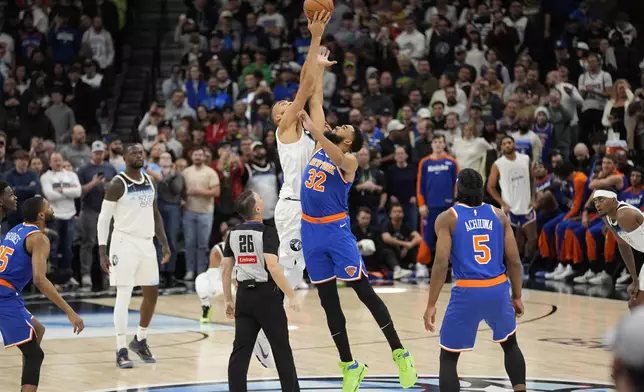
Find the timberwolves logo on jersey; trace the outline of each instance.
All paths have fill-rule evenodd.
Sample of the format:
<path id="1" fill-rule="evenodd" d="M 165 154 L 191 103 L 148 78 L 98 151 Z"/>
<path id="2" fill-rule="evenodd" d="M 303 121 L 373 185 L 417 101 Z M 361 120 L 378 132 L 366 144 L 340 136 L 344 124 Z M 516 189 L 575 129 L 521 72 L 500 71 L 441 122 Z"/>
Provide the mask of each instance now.
<path id="1" fill-rule="evenodd" d="M 302 248 L 302 244 L 300 240 L 298 239 L 292 239 L 289 244 L 291 249 L 296 252 L 301 250 Z"/>
<path id="2" fill-rule="evenodd" d="M 580 392 L 615 392 L 613 385 L 589 382 L 580 382 L 533 379 L 527 381 L 527 389 L 531 391 L 547 392 L 567 392 L 571 391 Z M 461 391 L 502 391 L 511 390 L 510 382 L 506 379 L 493 377 L 460 377 Z M 212 392 L 221 392 L 229 390 L 227 381 L 211 383 L 191 383 L 149 387 L 145 390 L 150 392 L 173 391 L 180 392 L 196 390 L 202 390 Z M 320 391 L 333 392 L 342 390 L 342 377 L 299 377 L 301 391 Z M 365 378 L 361 384 L 361 389 L 370 390 L 395 391 L 404 391 L 400 386 L 398 377 L 386 377 L 371 376 Z M 254 391 L 281 391 L 280 382 L 276 379 L 265 379 L 263 380 L 248 380 L 248 389 Z M 436 376 L 419 377 L 414 389 L 433 392 L 439 392 L 439 382 Z M 118 389 L 123 392 L 137 392 L 138 388 Z"/>

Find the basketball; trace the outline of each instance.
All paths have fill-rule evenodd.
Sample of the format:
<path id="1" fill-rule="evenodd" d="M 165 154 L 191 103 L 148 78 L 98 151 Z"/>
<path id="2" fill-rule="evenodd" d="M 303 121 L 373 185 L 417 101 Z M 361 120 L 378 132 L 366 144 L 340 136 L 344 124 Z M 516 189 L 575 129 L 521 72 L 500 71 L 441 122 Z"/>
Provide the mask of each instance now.
<path id="1" fill-rule="evenodd" d="M 303 8 L 306 16 L 309 20 L 313 19 L 315 12 L 322 11 L 326 11 L 332 13 L 334 9 L 334 5 L 333 0 L 305 0 Z"/>

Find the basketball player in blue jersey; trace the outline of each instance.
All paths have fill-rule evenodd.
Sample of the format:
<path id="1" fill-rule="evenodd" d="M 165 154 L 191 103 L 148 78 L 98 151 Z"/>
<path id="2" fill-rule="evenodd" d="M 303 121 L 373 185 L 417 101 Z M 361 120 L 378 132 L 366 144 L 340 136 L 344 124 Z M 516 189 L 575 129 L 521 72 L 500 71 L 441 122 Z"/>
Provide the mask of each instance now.
<path id="1" fill-rule="evenodd" d="M 21 392 L 34 392 L 38 389 L 41 365 L 44 359 L 44 354 L 40 346 L 45 329 L 26 309 L 20 293 L 30 281 L 49 299 L 66 314 L 73 327 L 74 332 L 78 334 L 84 329 L 83 321 L 59 294 L 52 283 L 46 277 L 48 259 L 50 251 L 50 243 L 45 233 L 46 221 L 53 219 L 53 212 L 47 200 L 39 196 L 25 200 L 21 208 L 24 221 L 9 231 L 0 245 L 0 330 L 6 348 L 17 346 L 23 354 L 22 385 Z M 4 182 L 0 182 L 2 209 L 2 213 L 16 209 L 16 199 L 10 187 Z"/>
<path id="2" fill-rule="evenodd" d="M 101 266 L 104 272 L 109 274 L 111 287 L 116 287 L 116 299 L 114 309 L 114 322 L 116 333 L 116 363 L 118 368 L 125 369 L 133 367 L 126 344 L 129 306 L 134 286 L 141 286 L 143 299 L 140 309 L 140 319 L 136 334 L 128 346 L 146 363 L 157 363 L 147 344 L 147 330 L 153 316 L 158 296 L 159 274 L 156 251 L 153 240 L 155 235 L 161 246 L 163 254 L 161 264 L 168 263 L 170 256 L 170 250 L 161 216 L 157 206 L 156 191 L 153 180 L 141 170 L 144 165 L 144 152 L 142 144 L 135 144 L 128 147 L 125 154 L 126 168 L 112 179 L 106 191 L 97 225 L 97 233 Z M 108 258 L 107 246 L 112 218 L 114 219 Z"/>
<path id="3" fill-rule="evenodd" d="M 460 352 L 473 350 L 479 323 L 484 320 L 492 329 L 494 342 L 500 343 L 505 353 L 505 366 L 514 391 L 526 391 L 526 369 L 523 355 L 517 343 L 516 332 L 517 327 L 516 318 L 523 314 L 524 309 L 521 297 L 523 270 L 517 246 L 509 220 L 503 211 L 483 202 L 484 181 L 479 173 L 472 169 L 465 169 L 458 175 L 456 204 L 438 217 L 434 228 L 438 236 L 437 251 L 431 277 L 429 299 L 424 318 L 426 329 L 433 332 L 435 328 L 436 306 L 451 261 L 454 276 L 457 280 L 448 305 L 440 332 L 440 362 L 439 387 L 441 392 L 456 392 L 460 390 L 457 367 Z M 510 297 L 507 274 L 510 278 L 512 297 Z"/>
<path id="4" fill-rule="evenodd" d="M 362 133 L 347 125 L 337 127 L 333 130 L 324 132 L 323 128 L 317 127 L 305 111 L 300 111 L 297 115 L 319 144 L 304 172 L 301 189 L 302 215 L 302 245 L 307 268 L 312 283 L 316 285 L 322 306 L 325 312 L 329 329 L 340 355 L 340 366 L 343 372 L 343 392 L 357 391 L 368 370 L 366 365 L 355 360 L 352 356 L 346 329 L 346 321 L 341 307 L 335 279 L 346 281 L 373 315 L 392 349 L 394 361 L 399 369 L 400 383 L 403 388 L 410 388 L 416 383 L 417 375 L 412 355 L 402 346 L 385 303 L 375 293 L 368 280 L 365 267 L 352 232 L 348 214 L 348 193 L 355 176 L 358 163 L 352 152 L 357 152 L 363 145 Z"/>

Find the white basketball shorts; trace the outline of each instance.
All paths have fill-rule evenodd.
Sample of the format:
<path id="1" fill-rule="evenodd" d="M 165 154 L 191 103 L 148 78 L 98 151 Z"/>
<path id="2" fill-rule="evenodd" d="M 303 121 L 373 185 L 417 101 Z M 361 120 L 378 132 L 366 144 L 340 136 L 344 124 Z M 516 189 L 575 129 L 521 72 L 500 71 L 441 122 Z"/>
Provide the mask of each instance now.
<path id="1" fill-rule="evenodd" d="M 301 234 L 301 202 L 294 200 L 279 199 L 276 205 L 274 219 L 280 242 L 278 259 L 280 264 L 284 267 L 284 272 L 287 279 L 293 287 L 301 282 L 302 277 L 305 266 L 302 249 Z"/>
<path id="2" fill-rule="evenodd" d="M 110 257 L 110 286 L 157 286 L 159 283 L 159 273 L 156 250 L 152 238 L 148 239 L 139 238 L 126 233 L 120 232 L 115 230 L 112 234 L 109 257 Z"/>

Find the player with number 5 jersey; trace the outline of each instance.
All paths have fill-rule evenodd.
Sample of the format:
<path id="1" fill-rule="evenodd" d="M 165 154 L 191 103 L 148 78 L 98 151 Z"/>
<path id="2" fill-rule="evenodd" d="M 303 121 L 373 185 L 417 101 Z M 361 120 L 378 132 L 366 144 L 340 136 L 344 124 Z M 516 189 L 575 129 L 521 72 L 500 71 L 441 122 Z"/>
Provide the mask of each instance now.
<path id="1" fill-rule="evenodd" d="M 525 362 L 516 339 L 517 318 L 523 314 L 521 295 L 523 272 L 517 247 L 509 220 L 501 210 L 482 202 L 484 181 L 479 173 L 472 169 L 465 169 L 458 175 L 456 204 L 437 218 L 435 229 L 438 238 L 436 255 L 432 272 L 428 305 L 424 316 L 426 329 L 433 332 L 435 328 L 436 304 L 445 280 L 450 260 L 456 283 L 452 292 L 440 332 L 440 392 L 460 391 L 460 387 L 457 372 L 457 363 L 460 352 L 473 350 L 479 323 L 484 320 L 492 330 L 493 341 L 501 344 L 504 351 L 506 368 L 514 391 L 525 391 Z M 512 298 L 509 291 L 508 274 L 511 280 Z"/>
<path id="2" fill-rule="evenodd" d="M 45 356 L 40 346 L 45 328 L 27 310 L 20 293 L 31 280 L 40 291 L 66 314 L 73 327 L 74 333 L 79 333 L 85 328 L 82 320 L 59 294 L 54 286 L 46 277 L 47 261 L 50 251 L 50 242 L 45 234 L 46 222 L 55 216 L 47 200 L 40 196 L 25 200 L 21 207 L 24 223 L 14 226 L 6 235 L 0 244 L 0 330 L 5 348 L 18 347 L 22 354 L 23 365 L 22 369 L 21 392 L 37 392 L 40 379 L 40 370 Z M 0 217 L 6 212 L 16 210 L 16 197 L 6 182 L 0 180 Z"/>

